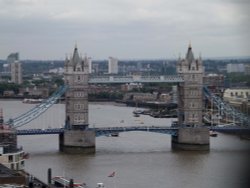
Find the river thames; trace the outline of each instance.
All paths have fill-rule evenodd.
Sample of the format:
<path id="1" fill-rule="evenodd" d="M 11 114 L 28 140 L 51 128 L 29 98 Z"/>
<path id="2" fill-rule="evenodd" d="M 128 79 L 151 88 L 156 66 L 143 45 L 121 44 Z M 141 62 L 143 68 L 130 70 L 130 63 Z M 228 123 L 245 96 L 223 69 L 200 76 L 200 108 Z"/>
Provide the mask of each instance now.
<path id="1" fill-rule="evenodd" d="M 183 188 L 236 188 L 247 187 L 248 178 L 247 173 L 249 169 L 248 163 L 250 154 L 249 145 L 250 141 L 244 140 L 236 136 L 222 134 L 218 134 L 218 137 L 211 137 L 210 142 L 210 152 L 201 152 L 171 151 L 171 136 L 163 134 L 146 132 L 127 132 L 125 133 L 120 133 L 119 137 L 107 137 L 105 136 L 96 138 L 96 153 L 87 155 L 72 155 L 60 153 L 58 149 L 58 135 L 24 136 L 18 136 L 18 144 L 24 148 L 24 150 L 30 154 L 30 158 L 26 162 L 24 169 L 47 183 L 47 169 L 51 167 L 53 176 L 64 176 L 73 179 L 78 182 L 84 182 L 90 187 L 96 187 L 96 183 L 103 182 L 107 188 Z M 89 108 L 89 127 L 124 126 L 163 126 L 170 125 L 174 119 L 157 119 L 147 116 L 133 117 L 132 113 L 135 108 L 110 103 L 90 103 Z M 65 113 L 64 104 L 56 104 L 50 108 L 47 112 L 32 122 L 19 129 L 58 127 L 63 126 Z M 25 104 L 17 100 L 0 100 L 0 106 L 3 110 L 5 120 L 15 117 L 25 112 L 33 107 L 33 104 Z M 114 177 L 107 176 L 114 171 L 116 172 Z"/>

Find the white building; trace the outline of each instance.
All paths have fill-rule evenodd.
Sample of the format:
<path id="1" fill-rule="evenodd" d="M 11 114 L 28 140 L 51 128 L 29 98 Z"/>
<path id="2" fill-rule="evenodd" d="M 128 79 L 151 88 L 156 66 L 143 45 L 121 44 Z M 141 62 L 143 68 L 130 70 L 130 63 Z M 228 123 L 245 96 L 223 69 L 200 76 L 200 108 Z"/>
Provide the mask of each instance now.
<path id="1" fill-rule="evenodd" d="M 111 74 L 117 74 L 118 72 L 118 59 L 117 59 L 113 57 L 109 57 L 108 66 L 108 73 Z"/>
<path id="2" fill-rule="evenodd" d="M 10 64 L 11 66 L 11 82 L 18 84 L 22 84 L 23 80 L 22 79 L 22 70 L 21 63 L 18 61 L 16 61 Z"/>
<path id="3" fill-rule="evenodd" d="M 245 68 L 244 64 L 233 64 L 229 63 L 231 64 L 227 64 L 227 73 L 238 72 L 245 72 Z"/>
<path id="4" fill-rule="evenodd" d="M 64 68 L 60 67 L 58 68 L 51 69 L 50 68 L 49 73 L 51 73 L 62 75 L 64 72 Z"/>
<path id="5" fill-rule="evenodd" d="M 250 96 L 250 89 L 248 88 L 235 88 L 231 89 L 227 89 L 224 91 L 223 98 L 225 101 L 238 100 L 248 100 Z"/>

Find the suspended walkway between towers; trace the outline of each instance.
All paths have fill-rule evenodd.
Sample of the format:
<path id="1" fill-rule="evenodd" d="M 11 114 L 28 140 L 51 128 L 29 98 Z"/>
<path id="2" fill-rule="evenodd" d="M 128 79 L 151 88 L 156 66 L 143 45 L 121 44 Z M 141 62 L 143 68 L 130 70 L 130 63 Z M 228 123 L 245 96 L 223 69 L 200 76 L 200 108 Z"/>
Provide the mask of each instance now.
<path id="1" fill-rule="evenodd" d="M 16 118 L 11 119 L 6 122 L 6 124 L 8 124 L 14 127 L 15 128 L 22 126 L 28 123 L 37 118 L 52 106 L 65 92 L 67 90 L 67 86 L 61 86 L 60 88 L 47 99 L 44 100 L 38 105 L 27 112 L 21 115 Z"/>
<path id="2" fill-rule="evenodd" d="M 207 99 L 217 107 L 220 112 L 226 115 L 226 117 L 231 118 L 231 120 L 234 120 L 238 124 L 246 126 L 249 126 L 250 122 L 250 117 L 239 111 L 224 101 L 222 99 L 211 92 L 209 90 L 207 87 L 204 87 L 204 93 Z"/>

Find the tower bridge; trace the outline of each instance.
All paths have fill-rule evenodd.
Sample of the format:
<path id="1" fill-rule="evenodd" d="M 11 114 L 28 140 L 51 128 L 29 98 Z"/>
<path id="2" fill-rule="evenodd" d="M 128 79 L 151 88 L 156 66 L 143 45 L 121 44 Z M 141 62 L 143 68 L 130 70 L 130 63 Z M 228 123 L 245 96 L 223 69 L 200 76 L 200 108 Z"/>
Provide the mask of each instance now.
<path id="1" fill-rule="evenodd" d="M 249 117 L 242 114 L 233 108 L 224 103 L 221 99 L 209 92 L 209 89 L 203 87 L 203 78 L 204 70 L 201 57 L 195 60 L 191 46 L 189 46 L 185 59 L 179 59 L 177 65 L 177 75 L 145 76 L 89 76 L 88 70 L 89 60 L 87 56 L 83 58 L 79 56 L 77 47 L 75 47 L 73 55 L 70 59 L 66 58 L 65 63 L 65 71 L 64 75 L 65 85 L 63 86 L 49 98 L 34 108 L 16 118 L 12 119 L 6 122 L 16 128 L 22 126 L 35 119 L 42 114 L 55 103 L 58 98 L 65 94 L 65 127 L 56 129 L 41 129 L 17 130 L 18 135 L 56 134 L 59 134 L 59 143 L 60 151 L 71 153 L 95 152 L 95 137 L 110 134 L 116 132 L 141 131 L 164 133 L 172 135 L 172 147 L 185 150 L 209 150 L 209 129 L 220 132 L 250 133 L 249 127 L 238 127 L 208 128 L 204 126 L 202 122 L 203 116 L 203 96 L 207 97 L 213 104 L 219 108 L 223 107 L 223 112 L 229 116 L 241 122 L 245 125 L 249 125 L 250 121 Z M 95 128 L 89 128 L 88 117 L 88 85 L 96 83 L 100 84 L 113 83 L 177 83 L 178 87 L 178 127 L 158 127 L 152 126 L 148 127 L 144 126 L 136 127 L 117 127 Z"/>

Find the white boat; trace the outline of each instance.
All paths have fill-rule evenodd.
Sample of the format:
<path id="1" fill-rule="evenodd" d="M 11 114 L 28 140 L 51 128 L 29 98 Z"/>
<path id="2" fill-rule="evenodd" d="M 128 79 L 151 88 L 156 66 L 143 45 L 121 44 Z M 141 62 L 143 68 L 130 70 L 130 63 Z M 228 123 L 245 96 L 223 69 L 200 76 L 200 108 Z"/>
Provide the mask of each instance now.
<path id="1" fill-rule="evenodd" d="M 40 103 L 44 100 L 42 99 L 29 99 L 25 98 L 23 101 L 23 103 L 34 104 Z"/>
<path id="2" fill-rule="evenodd" d="M 102 183 L 97 183 L 97 187 L 95 188 L 105 188 L 104 184 Z"/>
<path id="3" fill-rule="evenodd" d="M 113 137 L 118 137 L 119 136 L 119 132 L 116 132 L 109 134 Z"/>
<path id="4" fill-rule="evenodd" d="M 134 117 L 140 117 L 140 115 L 138 114 L 134 114 Z"/>
<path id="5" fill-rule="evenodd" d="M 133 113 L 135 117 L 139 117 L 141 113 L 142 115 L 144 111 L 145 110 L 137 109 L 138 108 L 138 104 L 136 102 L 136 107 L 134 111 L 133 112 Z"/>
<path id="6" fill-rule="evenodd" d="M 212 137 L 217 137 L 217 133 L 213 131 L 209 131 L 209 135 Z"/>
<path id="7" fill-rule="evenodd" d="M 56 186 L 61 187 L 69 188 L 70 180 L 64 177 L 60 176 L 56 176 L 52 178 L 52 184 Z M 86 184 L 84 183 L 75 183 L 74 181 L 73 186 L 75 188 L 86 188 Z"/>
<path id="8" fill-rule="evenodd" d="M 132 112 L 135 114 L 141 114 L 145 111 L 137 109 Z"/>

